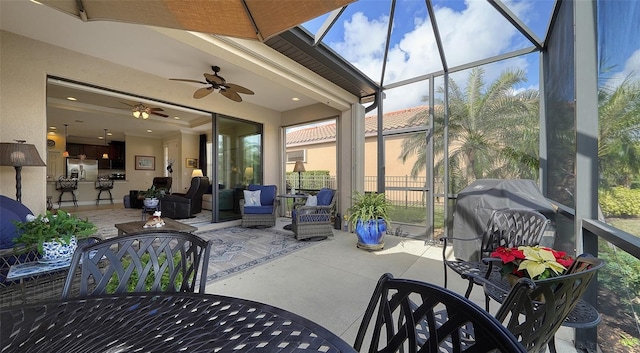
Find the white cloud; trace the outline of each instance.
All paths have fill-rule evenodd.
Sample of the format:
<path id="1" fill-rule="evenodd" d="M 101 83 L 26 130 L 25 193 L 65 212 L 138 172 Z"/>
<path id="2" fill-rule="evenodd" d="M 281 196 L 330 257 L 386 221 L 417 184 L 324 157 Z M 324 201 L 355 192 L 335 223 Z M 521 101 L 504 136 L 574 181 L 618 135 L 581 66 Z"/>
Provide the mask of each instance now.
<path id="1" fill-rule="evenodd" d="M 443 43 L 448 66 L 452 67 L 506 52 L 517 42 L 521 42 L 521 36 L 516 29 L 501 16 L 493 7 L 482 1 L 466 1 L 467 8 L 458 11 L 442 6 L 435 7 L 435 14 Z M 441 70 L 442 66 L 431 24 L 426 18 L 413 18 L 413 29 L 403 35 L 401 39 L 389 48 L 388 59 L 384 83 L 387 84 Z M 386 32 L 389 18 L 385 16 L 370 20 L 363 13 L 357 12 L 344 23 L 344 35 L 342 41 L 329 45 L 360 70 L 376 81 L 380 80 Z M 385 111 L 396 110 L 415 105 L 424 104 L 420 99 L 427 94 L 422 89 L 398 89 L 386 91 Z M 511 60 L 507 63 L 498 63 L 485 67 L 487 83 L 495 80 L 506 67 L 527 67 L 526 59 L 520 58 Z M 528 1 L 505 1 L 515 15 L 523 15 L 531 5 Z M 466 73 L 461 78 L 456 80 L 459 85 L 466 83 Z"/>
<path id="2" fill-rule="evenodd" d="M 611 88 L 619 86 L 626 78 L 632 81 L 640 82 L 640 49 L 638 49 L 625 61 L 623 70 L 619 72 L 614 74 L 611 78 L 607 80 L 607 86 L 611 87 Z"/>

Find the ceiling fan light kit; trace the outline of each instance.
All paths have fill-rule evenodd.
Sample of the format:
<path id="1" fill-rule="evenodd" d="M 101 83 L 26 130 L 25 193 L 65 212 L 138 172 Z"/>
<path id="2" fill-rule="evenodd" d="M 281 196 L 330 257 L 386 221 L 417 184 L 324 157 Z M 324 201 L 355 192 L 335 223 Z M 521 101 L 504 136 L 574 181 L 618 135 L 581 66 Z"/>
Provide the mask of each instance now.
<path id="1" fill-rule="evenodd" d="M 141 103 L 135 104 L 131 104 L 124 102 L 120 103 L 130 106 L 132 111 L 132 114 L 136 119 L 141 118 L 144 120 L 149 119 L 151 115 L 155 115 L 167 118 L 169 116 L 160 112 L 164 110 L 162 108 L 152 107 L 147 106 Z"/>
<path id="2" fill-rule="evenodd" d="M 216 66 L 212 66 L 213 74 L 204 73 L 205 81 L 201 81 L 188 79 L 177 79 L 171 78 L 171 80 L 203 84 L 208 86 L 196 90 L 193 95 L 196 100 L 204 97 L 215 91 L 229 99 L 238 102 L 242 102 L 242 98 L 239 93 L 250 95 L 254 95 L 254 92 L 242 86 L 236 84 L 228 83 L 226 81 L 223 77 L 219 76 L 220 67 Z"/>

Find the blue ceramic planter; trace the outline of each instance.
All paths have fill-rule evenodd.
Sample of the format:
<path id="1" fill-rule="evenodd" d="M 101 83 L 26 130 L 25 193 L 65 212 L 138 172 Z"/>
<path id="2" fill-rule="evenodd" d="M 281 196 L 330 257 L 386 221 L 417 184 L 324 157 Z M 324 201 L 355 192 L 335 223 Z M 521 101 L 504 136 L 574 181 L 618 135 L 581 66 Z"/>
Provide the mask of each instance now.
<path id="1" fill-rule="evenodd" d="M 384 246 L 384 236 L 386 232 L 387 226 L 383 219 L 377 219 L 379 220 L 358 221 L 355 228 L 355 232 L 358 238 L 357 247 L 368 250 L 381 250 Z"/>

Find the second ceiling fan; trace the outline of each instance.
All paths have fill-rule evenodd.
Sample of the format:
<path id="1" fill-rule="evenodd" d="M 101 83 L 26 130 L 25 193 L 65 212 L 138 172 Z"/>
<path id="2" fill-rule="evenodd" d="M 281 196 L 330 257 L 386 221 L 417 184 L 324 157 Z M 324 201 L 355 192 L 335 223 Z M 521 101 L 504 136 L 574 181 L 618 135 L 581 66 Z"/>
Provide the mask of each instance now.
<path id="1" fill-rule="evenodd" d="M 236 84 L 228 83 L 226 81 L 223 77 L 219 76 L 220 67 L 216 66 L 212 66 L 213 74 L 204 73 L 204 75 L 206 82 L 202 81 L 187 79 L 178 79 L 172 78 L 169 80 L 197 83 L 208 85 L 208 87 L 204 87 L 196 90 L 193 95 L 194 98 L 199 99 L 204 97 L 217 90 L 220 93 L 227 98 L 237 102 L 242 102 L 242 99 L 239 93 L 253 95 L 254 92 L 242 86 Z"/>
<path id="2" fill-rule="evenodd" d="M 147 106 L 141 103 L 133 104 L 121 101 L 120 103 L 127 105 L 132 108 L 132 115 L 136 118 L 148 119 L 151 115 L 155 115 L 167 118 L 169 116 L 160 112 L 164 110 L 162 108 L 152 107 Z"/>

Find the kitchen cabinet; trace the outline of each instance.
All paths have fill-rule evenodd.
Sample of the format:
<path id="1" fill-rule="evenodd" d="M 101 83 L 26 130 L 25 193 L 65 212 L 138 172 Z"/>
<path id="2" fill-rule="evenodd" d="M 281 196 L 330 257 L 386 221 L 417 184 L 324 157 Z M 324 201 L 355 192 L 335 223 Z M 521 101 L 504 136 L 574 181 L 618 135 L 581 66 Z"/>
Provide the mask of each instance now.
<path id="1" fill-rule="evenodd" d="M 125 170 L 125 157 L 126 153 L 125 148 L 125 143 L 121 141 L 111 141 L 108 146 L 102 145 L 81 144 L 75 143 L 67 143 L 67 150 L 71 158 L 76 158 L 80 155 L 85 155 L 87 159 L 98 160 L 99 169 L 112 169 Z M 102 157 L 105 153 L 109 155 L 109 159 L 103 159 Z"/>

